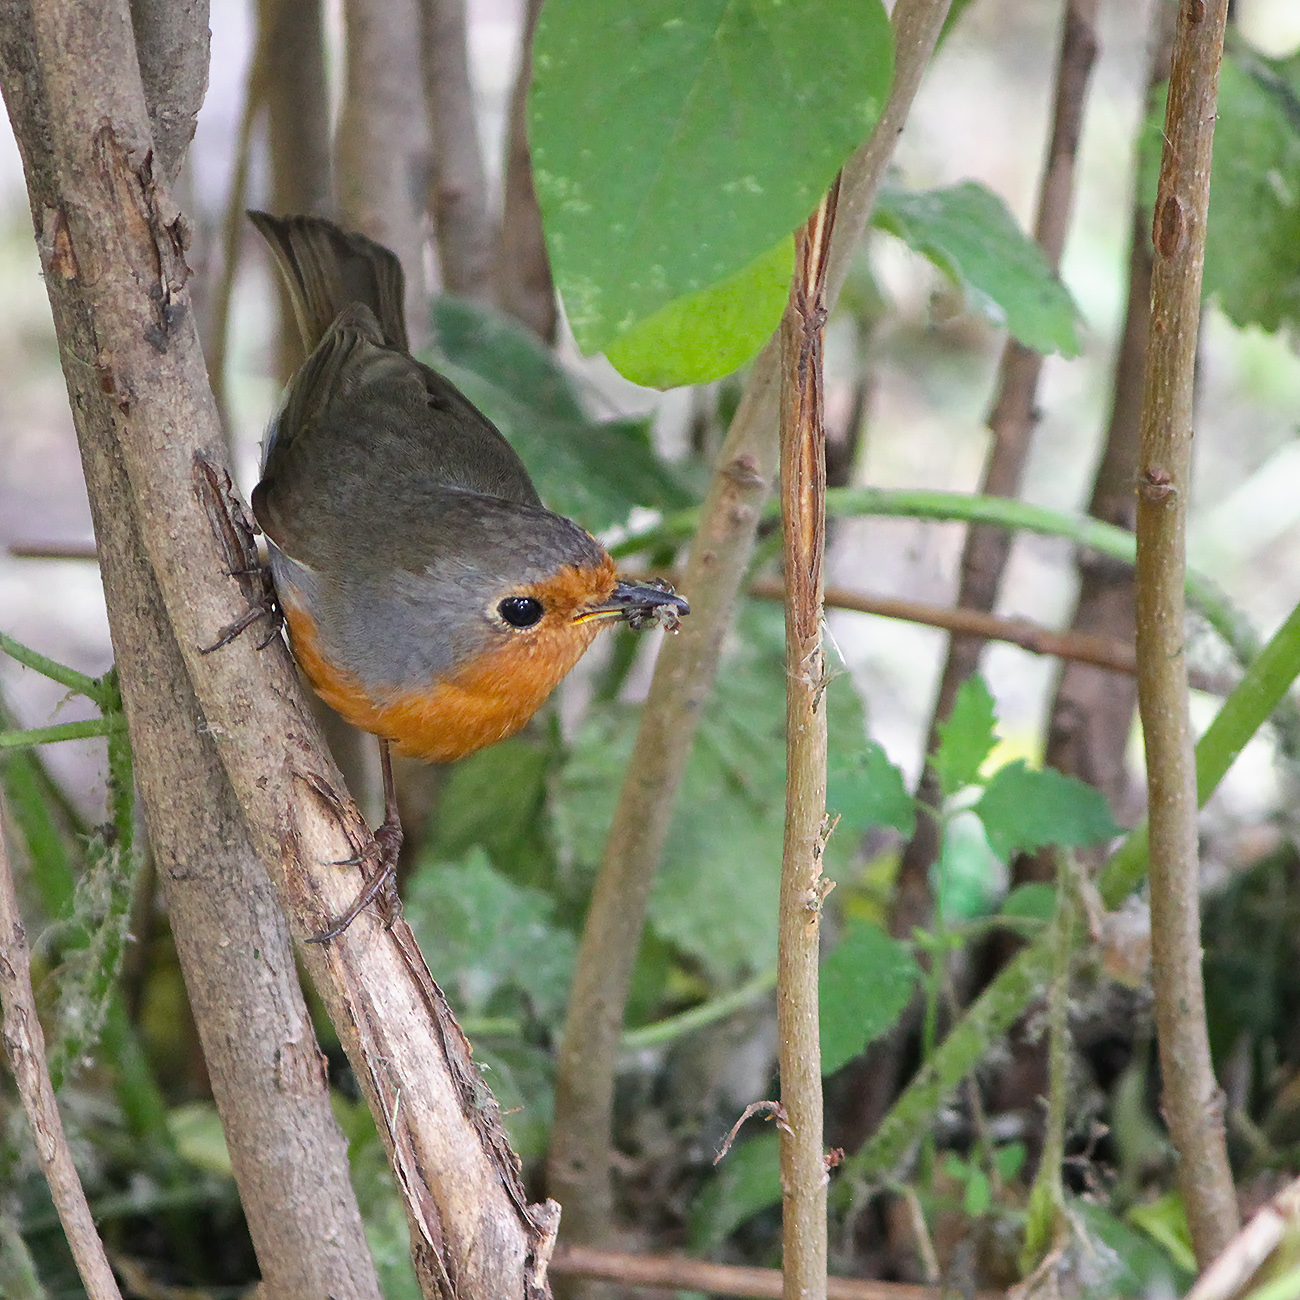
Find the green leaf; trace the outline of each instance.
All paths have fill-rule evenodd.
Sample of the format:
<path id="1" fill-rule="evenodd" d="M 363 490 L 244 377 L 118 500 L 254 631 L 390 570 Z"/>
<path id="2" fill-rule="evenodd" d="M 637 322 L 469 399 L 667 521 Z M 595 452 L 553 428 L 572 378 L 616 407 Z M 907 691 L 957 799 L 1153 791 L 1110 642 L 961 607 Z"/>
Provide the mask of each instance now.
<path id="1" fill-rule="evenodd" d="M 949 188 L 922 192 L 883 189 L 872 220 L 875 225 L 900 238 L 949 277 L 965 295 L 968 306 L 1009 331 L 1022 345 L 1043 353 L 1059 353 L 1067 358 L 1078 356 L 1077 309 L 1067 289 L 1051 271 L 1038 245 L 1023 232 L 1000 198 L 978 182 L 966 182 Z"/>
<path id="2" fill-rule="evenodd" d="M 710 978 L 725 985 L 774 964 L 777 898 L 784 819 L 784 687 L 783 626 L 779 610 L 750 607 L 741 615 L 737 635 L 701 721 L 650 903 L 650 923 L 657 935 L 693 959 Z M 574 738 L 571 758 L 557 778 L 552 820 L 562 867 L 581 880 L 595 874 L 639 718 L 639 708 L 616 704 L 594 707 Z M 847 675 L 839 675 L 826 688 L 831 761 L 839 767 L 861 752 L 865 742 L 861 704 Z M 830 875 L 846 866 L 856 849 L 859 827 L 846 817 L 828 842 L 823 864 Z"/>
<path id="3" fill-rule="evenodd" d="M 1194 1272 L 1197 1266 L 1184 1205 L 1178 1192 L 1170 1191 L 1152 1201 L 1132 1206 L 1125 1216 L 1129 1222 L 1143 1231 L 1153 1240 L 1161 1245 L 1179 1268 Z"/>
<path id="4" fill-rule="evenodd" d="M 1089 1294 L 1099 1297 L 1148 1297 L 1159 1294 L 1181 1295 L 1196 1275 L 1195 1264 L 1188 1272 L 1173 1264 L 1168 1253 L 1155 1244 L 1147 1234 L 1137 1230 L 1091 1199 L 1081 1197 L 1070 1199 L 1069 1210 L 1086 1232 L 1102 1249 L 1093 1252 L 1099 1275 Z"/>
<path id="5" fill-rule="evenodd" d="M 431 308 L 433 341 L 440 355 L 452 364 L 492 380 L 501 392 L 524 404 L 540 416 L 561 421 L 582 421 L 586 418 L 570 376 L 554 352 L 529 329 L 494 309 L 464 300 L 445 296 L 434 299 Z"/>
<path id="6" fill-rule="evenodd" d="M 841 942 L 837 944 L 820 970 L 820 1032 L 823 1075 L 832 1073 L 893 1026 L 911 998 L 920 970 L 909 948 L 870 923 L 851 921 Z"/>
<path id="7" fill-rule="evenodd" d="M 675 298 L 701 291 L 737 273 L 808 217 L 853 149 L 865 140 L 883 107 L 892 75 L 892 34 L 879 0 L 825 0 L 814 9 L 773 0 L 666 0 L 654 5 L 610 6 L 603 0 L 548 0 L 537 26 L 528 112 L 533 171 L 555 278 L 582 351 L 592 354 Z"/>
<path id="8" fill-rule="evenodd" d="M 939 725 L 940 744 L 931 760 L 945 795 L 951 796 L 963 788 L 977 782 L 980 768 L 992 750 L 996 740 L 995 729 L 996 718 L 993 699 L 982 677 L 975 673 L 959 687 L 949 719 Z"/>
<path id="9" fill-rule="evenodd" d="M 554 1107 L 554 1067 L 550 1053 L 534 1045 L 520 1041 L 476 1043 L 473 1049 L 484 1079 L 496 1100 L 513 1149 L 525 1161 L 537 1159 L 544 1155 L 548 1147 Z"/>
<path id="10" fill-rule="evenodd" d="M 426 863 L 411 879 L 404 912 L 429 960 L 431 974 L 446 991 L 455 1009 L 462 1015 L 483 1015 L 506 1006 L 517 1007 L 521 998 L 546 1025 L 558 1025 L 567 997 L 576 947 L 573 934 L 552 925 L 553 901 L 540 891 L 517 885 L 492 866 L 481 850 L 474 850 L 461 865 Z"/>
<path id="11" fill-rule="evenodd" d="M 974 809 L 984 826 L 992 850 L 1005 862 L 1014 852 L 1031 850 L 1051 844 L 1067 847 L 1079 847 L 1100 843 L 1122 832 L 1112 817 L 1106 798 L 1093 787 L 1053 769 L 1033 770 L 1020 759 L 997 770 Z"/>
<path id="12" fill-rule="evenodd" d="M 720 1244 L 741 1224 L 758 1213 L 780 1202 L 779 1134 L 773 1127 L 735 1145 L 717 1166 L 714 1176 L 704 1187 L 691 1208 L 689 1219 L 689 1243 L 697 1251 L 711 1250 Z"/>
<path id="13" fill-rule="evenodd" d="M 675 299 L 618 337 L 607 349 L 608 359 L 624 377 L 640 385 L 664 389 L 680 385 L 707 383 L 726 376 L 753 358 L 778 326 L 789 295 L 794 253 L 793 238 L 788 236 L 731 277 L 701 291 Z"/>
<path id="14" fill-rule="evenodd" d="M 1300 58 L 1274 62 L 1240 51 L 1224 59 L 1220 76 L 1203 291 L 1216 294 L 1221 308 L 1238 325 L 1256 324 L 1271 332 L 1300 321 Z"/>
<path id="15" fill-rule="evenodd" d="M 1056 888 L 1052 885 L 1040 882 L 1032 882 L 1017 887 L 1008 895 L 999 911 L 999 915 L 1014 919 L 1024 919 L 1050 922 L 1056 912 Z"/>
<path id="16" fill-rule="evenodd" d="M 933 868 L 934 885 L 943 916 L 951 921 L 967 921 L 988 915 L 1005 886 L 1005 869 L 990 847 L 983 827 L 978 818 L 968 811 L 962 811 L 947 819 L 944 831 L 941 859 Z"/>
<path id="17" fill-rule="evenodd" d="M 864 751 L 848 763 L 828 772 L 828 809 L 857 830 L 872 826 L 888 826 L 905 835 L 910 835 L 915 827 L 916 806 L 902 773 L 888 758 L 882 746 L 870 740 Z"/>
<path id="18" fill-rule="evenodd" d="M 434 861 L 460 861 L 475 847 L 481 847 L 495 866 L 520 884 L 548 888 L 554 878 L 554 854 L 546 835 L 546 805 L 549 779 L 559 760 L 553 745 L 533 733 L 524 733 L 483 750 L 452 766 L 439 793 L 436 813 L 431 820 L 427 856 Z"/>

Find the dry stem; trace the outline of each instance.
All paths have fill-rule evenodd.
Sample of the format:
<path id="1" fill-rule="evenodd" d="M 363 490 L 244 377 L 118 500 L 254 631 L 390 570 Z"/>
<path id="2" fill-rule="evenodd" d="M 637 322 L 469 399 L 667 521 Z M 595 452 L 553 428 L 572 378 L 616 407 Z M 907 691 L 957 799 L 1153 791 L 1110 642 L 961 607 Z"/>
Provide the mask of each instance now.
<path id="1" fill-rule="evenodd" d="M 818 1001 L 818 975 L 821 908 L 828 885 L 820 873 L 826 833 L 827 723 L 825 708 L 826 665 L 822 643 L 826 473 L 823 398 L 823 342 L 826 269 L 839 180 L 796 240 L 796 266 L 789 306 L 782 321 L 781 452 L 781 495 L 784 569 L 786 576 L 786 816 L 779 905 L 777 1013 L 781 1100 L 786 1122 L 780 1137 L 785 1297 L 814 1299 L 826 1294 L 826 1188 Z"/>
<path id="2" fill-rule="evenodd" d="M 1139 704 L 1145 741 L 1149 814 L 1152 969 L 1162 1081 L 1162 1109 L 1180 1159 L 1178 1175 L 1198 1262 L 1205 1268 L 1224 1248 L 1240 1221 L 1222 1125 L 1224 1100 L 1214 1077 L 1208 1041 L 1201 967 L 1196 777 L 1185 655 L 1185 536 L 1193 414 L 1193 389 L 1215 112 L 1227 0 L 1184 0 L 1179 13 L 1166 113 L 1163 155 L 1153 223 L 1154 261 L 1150 340 L 1142 413 L 1138 476 L 1136 599 Z"/>
<path id="3" fill-rule="evenodd" d="M 2 808 L 0 808 L 0 1003 L 3 1007 L 2 1040 L 33 1135 L 37 1155 L 80 1275 L 91 1300 L 122 1300 L 98 1234 L 66 1139 L 46 1063 L 44 1036 L 38 1017 L 30 976 L 30 951 L 18 908 L 15 887 L 6 849 Z"/>

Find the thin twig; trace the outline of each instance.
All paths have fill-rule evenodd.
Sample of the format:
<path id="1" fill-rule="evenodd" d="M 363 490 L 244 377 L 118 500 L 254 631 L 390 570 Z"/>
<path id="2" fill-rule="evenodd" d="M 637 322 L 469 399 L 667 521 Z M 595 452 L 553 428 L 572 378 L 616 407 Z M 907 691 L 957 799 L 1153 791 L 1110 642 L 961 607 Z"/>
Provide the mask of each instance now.
<path id="1" fill-rule="evenodd" d="M 557 1275 L 615 1282 L 630 1287 L 758 1298 L 762 1300 L 776 1300 L 783 1295 L 781 1270 L 720 1264 L 678 1256 L 648 1256 L 582 1247 L 559 1247 L 551 1263 L 551 1271 Z M 829 1278 L 826 1291 L 828 1300 L 935 1300 L 937 1293 L 934 1287 L 843 1278 Z M 975 1292 L 969 1300 L 997 1300 L 1001 1292 Z"/>
<path id="2" fill-rule="evenodd" d="M 752 556 L 761 506 L 776 467 L 777 348 L 770 342 L 753 366 L 699 517 L 684 580 L 694 610 L 679 635 L 668 639 L 661 650 L 607 841 L 581 942 L 557 1071 L 555 1121 L 548 1170 L 548 1190 L 565 1204 L 565 1231 L 569 1241 L 591 1243 L 602 1239 L 609 1225 L 613 1086 L 625 1005 L 654 873 L 661 857 L 673 808 L 704 703 L 713 687 L 721 651 Z M 850 251 L 864 229 L 878 186 L 949 7 L 949 0 L 899 0 L 892 18 L 896 39 L 895 78 L 890 100 L 870 140 L 845 168 L 828 287 L 829 306 L 846 274 Z"/>
<path id="3" fill-rule="evenodd" d="M 1293 1234 L 1300 1220 L 1300 1179 L 1289 1184 L 1254 1215 L 1251 1219 L 1233 1238 L 1187 1294 L 1185 1300 L 1230 1300 L 1242 1292 L 1265 1261 L 1287 1234 Z"/>
<path id="4" fill-rule="evenodd" d="M 1099 0 L 1066 0 L 1055 72 L 1052 131 L 1039 188 L 1034 235 L 1053 274 L 1059 268 L 1074 192 L 1074 171 L 1088 81 L 1096 51 L 1095 16 Z M 1037 419 L 1035 408 L 1044 356 L 1009 338 L 1001 355 L 997 395 L 987 423 L 992 439 L 982 476 L 980 494 L 1016 497 Z M 915 925 L 925 925 L 931 904 L 928 873 L 938 851 L 938 824 L 923 810 L 902 857 L 888 924 L 895 935 L 910 934 Z M 963 545 L 957 606 L 968 609 L 992 610 L 1013 540 L 1004 530 L 972 526 Z M 948 717 L 961 684 L 975 671 L 984 643 L 977 638 L 957 637 L 950 643 L 933 710 L 926 752 L 932 752 L 938 742 L 938 726 Z M 918 786 L 917 799 L 922 810 L 939 804 L 937 776 L 927 763 Z"/>
<path id="5" fill-rule="evenodd" d="M 1153 226 L 1154 260 L 1150 343 L 1143 402 L 1138 473 L 1136 604 L 1139 703 L 1145 745 L 1149 815 L 1150 895 L 1152 915 L 1152 976 L 1162 1080 L 1162 1110 L 1179 1157 L 1178 1176 L 1198 1263 L 1205 1268 L 1228 1243 L 1240 1219 L 1226 1148 L 1222 1096 L 1215 1079 L 1210 1053 L 1201 965 L 1196 774 L 1188 696 L 1184 586 L 1186 525 L 1194 402 L 1194 379 L 1215 112 L 1228 0 L 1186 0 L 1180 10 L 1167 103 L 1162 161 Z"/>
<path id="6" fill-rule="evenodd" d="M 826 1294 L 826 1188 L 818 1001 L 819 940 L 822 902 L 829 883 L 821 875 L 821 860 L 826 834 L 827 720 L 825 708 L 826 664 L 822 643 L 826 490 L 823 351 L 826 269 L 839 185 L 838 178 L 815 214 L 796 237 L 796 266 L 789 306 L 782 321 L 781 448 L 781 493 L 784 572 L 786 576 L 786 809 L 778 926 L 778 1054 L 782 1102 L 788 1128 L 780 1137 L 785 1296 L 815 1299 Z"/>
<path id="7" fill-rule="evenodd" d="M 44 1036 L 38 1017 L 30 976 L 30 951 L 18 907 L 15 888 L 5 844 L 2 807 L 0 811 L 0 1002 L 3 1006 L 3 1036 L 5 1050 L 34 1136 L 36 1151 L 80 1275 L 92 1300 L 122 1300 L 98 1233 L 66 1139 L 46 1063 Z"/>

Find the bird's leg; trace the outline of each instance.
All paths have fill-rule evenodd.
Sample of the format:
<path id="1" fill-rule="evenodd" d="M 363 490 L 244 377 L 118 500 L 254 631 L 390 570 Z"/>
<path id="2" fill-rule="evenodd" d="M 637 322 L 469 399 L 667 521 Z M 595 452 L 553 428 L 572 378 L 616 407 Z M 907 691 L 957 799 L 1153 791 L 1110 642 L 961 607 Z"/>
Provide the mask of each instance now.
<path id="1" fill-rule="evenodd" d="M 384 820 L 374 833 L 372 845 L 358 858 L 341 865 L 359 864 L 373 858 L 378 858 L 377 867 L 346 912 L 327 930 L 310 938 L 309 942 L 323 943 L 343 933 L 364 908 L 377 899 L 381 899 L 385 927 L 390 926 L 396 918 L 400 904 L 396 888 L 396 868 L 403 840 L 388 740 L 379 739 L 384 798 Z"/>

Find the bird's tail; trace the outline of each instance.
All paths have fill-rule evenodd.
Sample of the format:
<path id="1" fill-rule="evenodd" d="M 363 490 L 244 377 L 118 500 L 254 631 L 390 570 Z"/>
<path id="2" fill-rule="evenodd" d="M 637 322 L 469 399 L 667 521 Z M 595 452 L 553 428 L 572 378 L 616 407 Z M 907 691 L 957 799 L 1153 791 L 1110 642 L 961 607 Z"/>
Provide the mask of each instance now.
<path id="1" fill-rule="evenodd" d="M 340 312 L 357 302 L 373 311 L 387 344 L 409 352 L 404 313 L 404 274 L 397 256 L 388 249 L 362 235 L 346 232 L 327 219 L 304 215 L 276 217 L 261 211 L 248 211 L 248 216 L 272 248 L 290 291 L 296 317 L 307 354 L 313 351 Z"/>

